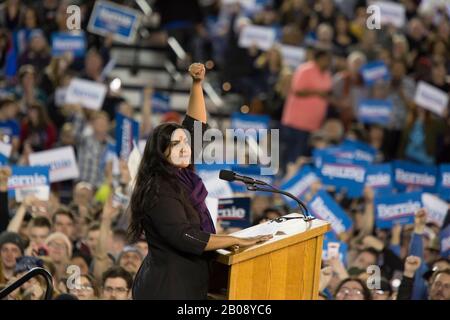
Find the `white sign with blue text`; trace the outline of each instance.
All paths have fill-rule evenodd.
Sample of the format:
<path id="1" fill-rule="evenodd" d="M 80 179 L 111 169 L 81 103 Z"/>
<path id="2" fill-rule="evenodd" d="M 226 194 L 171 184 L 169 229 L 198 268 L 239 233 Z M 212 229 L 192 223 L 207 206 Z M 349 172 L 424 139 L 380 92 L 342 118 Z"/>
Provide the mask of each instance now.
<path id="1" fill-rule="evenodd" d="M 288 66 L 293 69 L 295 69 L 302 63 L 306 60 L 306 52 L 305 48 L 294 46 L 286 45 L 282 45 L 281 48 L 281 52 L 283 59 L 283 63 L 284 63 Z"/>
<path id="2" fill-rule="evenodd" d="M 421 198 L 423 206 L 427 212 L 427 222 L 435 223 L 438 227 L 442 227 L 448 212 L 449 208 L 449 204 L 437 196 L 433 194 L 427 193 L 423 193 Z"/>
<path id="3" fill-rule="evenodd" d="M 421 107 L 430 111 L 442 117 L 446 114 L 448 106 L 449 100 L 449 94 L 439 89 L 434 86 L 423 81 L 420 81 L 417 87 L 414 99 L 415 103 Z"/>
<path id="4" fill-rule="evenodd" d="M 441 256 L 447 258 L 447 259 L 450 258 L 450 225 L 447 226 L 447 227 L 440 232 L 440 242 L 441 252 Z"/>
<path id="5" fill-rule="evenodd" d="M 75 156 L 74 150 L 72 146 L 67 146 L 65 147 L 57 148 L 49 150 L 38 152 L 33 153 L 29 155 L 29 161 L 30 165 L 35 166 L 50 166 L 50 181 L 51 183 L 68 180 L 75 179 L 79 178 L 79 171 Z"/>
<path id="6" fill-rule="evenodd" d="M 220 170 L 231 170 L 231 165 L 222 164 L 224 165 L 216 164 L 202 164 L 204 165 L 198 164 L 200 165 L 196 165 L 196 171 L 202 180 L 208 192 L 208 196 L 211 197 L 220 199 L 221 198 L 233 198 L 233 191 L 231 187 L 229 182 L 219 179 Z"/>
<path id="7" fill-rule="evenodd" d="M 106 86 L 104 84 L 88 80 L 78 78 L 74 78 L 70 83 L 66 92 L 65 99 L 65 104 L 79 104 L 83 107 L 89 109 L 97 110 L 101 109 L 107 90 Z"/>
<path id="8" fill-rule="evenodd" d="M 243 28 L 240 34 L 239 41 L 239 46 L 243 48 L 249 48 L 255 45 L 259 49 L 265 51 L 272 47 L 276 39 L 276 33 L 275 28 L 252 25 L 248 25 Z"/>
<path id="9" fill-rule="evenodd" d="M 12 145 L 10 144 L 5 143 L 1 141 L 0 142 L 0 154 L 2 154 L 5 158 L 9 158 L 11 154 L 12 150 Z"/>
<path id="10" fill-rule="evenodd" d="M 370 4 L 377 6 L 380 11 L 380 20 L 381 24 L 388 25 L 392 25 L 397 28 L 401 28 L 405 25 L 406 19 L 406 9 L 404 5 L 400 3 L 389 1 L 377 1 Z"/>
<path id="11" fill-rule="evenodd" d="M 96 1 L 95 5 L 88 24 L 88 30 L 92 33 L 104 36 L 112 35 L 114 40 L 128 44 L 134 43 L 137 31 L 140 21 L 140 12 L 127 6 L 120 5 L 107 1 Z"/>

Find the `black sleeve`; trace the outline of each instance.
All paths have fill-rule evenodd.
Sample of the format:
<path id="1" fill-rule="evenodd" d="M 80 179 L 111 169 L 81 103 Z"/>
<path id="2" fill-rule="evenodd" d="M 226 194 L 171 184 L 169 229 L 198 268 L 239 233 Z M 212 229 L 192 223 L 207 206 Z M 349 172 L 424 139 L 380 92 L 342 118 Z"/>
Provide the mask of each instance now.
<path id="1" fill-rule="evenodd" d="M 384 276 L 388 279 L 392 278 L 393 275 L 396 270 L 403 270 L 404 266 L 403 262 L 402 261 L 392 250 L 387 247 L 385 247 L 382 252 L 383 254 L 383 262 L 382 271 Z"/>
<path id="2" fill-rule="evenodd" d="M 8 198 L 8 192 L 0 192 L 0 233 L 7 229 L 9 222 L 9 217 Z"/>
<path id="3" fill-rule="evenodd" d="M 191 117 L 188 115 L 186 115 L 182 123 L 182 125 L 189 133 L 191 138 L 190 140 L 190 144 L 192 152 L 192 156 L 191 159 L 192 163 L 194 163 L 194 159 L 197 159 L 201 152 L 204 146 L 203 145 L 203 135 L 204 133 L 209 127 L 207 123 L 204 123 Z M 195 135 L 195 131 L 194 129 L 196 125 L 200 128 L 201 128 L 201 133 L 200 137 L 198 132 L 197 134 L 199 137 L 197 138 L 201 140 L 196 143 L 194 143 L 194 139 L 197 139 Z"/>
<path id="4" fill-rule="evenodd" d="M 152 222 L 153 227 L 161 238 L 174 248 L 180 251 L 193 254 L 202 255 L 211 235 L 196 228 L 188 221 L 185 210 L 180 200 L 180 199 L 166 195 L 160 195 L 158 202 L 155 207 L 151 208 L 152 212 L 148 216 Z"/>
<path id="5" fill-rule="evenodd" d="M 397 298 L 397 300 L 411 300 L 412 293 L 413 289 L 414 282 L 414 278 L 411 278 L 403 276 L 403 278 L 399 287 Z"/>

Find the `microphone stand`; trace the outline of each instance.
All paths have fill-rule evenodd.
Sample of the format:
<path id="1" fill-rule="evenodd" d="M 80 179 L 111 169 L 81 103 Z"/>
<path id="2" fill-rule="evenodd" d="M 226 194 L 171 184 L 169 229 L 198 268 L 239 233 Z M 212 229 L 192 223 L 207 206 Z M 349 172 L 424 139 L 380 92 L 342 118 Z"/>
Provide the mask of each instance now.
<path id="1" fill-rule="evenodd" d="M 302 217 L 281 217 L 270 221 L 281 222 L 293 219 L 301 219 L 306 222 L 309 222 L 315 219 L 315 217 L 311 216 L 305 204 L 300 200 L 288 192 L 280 190 L 266 183 L 265 184 L 266 187 L 259 186 L 255 183 L 244 182 L 246 186 L 248 191 L 259 191 L 276 193 L 284 195 L 296 201 L 301 212 Z"/>

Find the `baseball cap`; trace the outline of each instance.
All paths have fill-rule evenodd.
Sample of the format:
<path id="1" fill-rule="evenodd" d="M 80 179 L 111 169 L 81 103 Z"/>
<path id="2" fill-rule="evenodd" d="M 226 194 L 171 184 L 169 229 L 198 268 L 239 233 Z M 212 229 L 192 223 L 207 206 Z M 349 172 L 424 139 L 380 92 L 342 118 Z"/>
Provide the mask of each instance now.
<path id="1" fill-rule="evenodd" d="M 23 256 L 16 259 L 15 274 L 25 272 L 37 267 L 43 267 L 43 260 L 37 257 L 29 256 Z"/>

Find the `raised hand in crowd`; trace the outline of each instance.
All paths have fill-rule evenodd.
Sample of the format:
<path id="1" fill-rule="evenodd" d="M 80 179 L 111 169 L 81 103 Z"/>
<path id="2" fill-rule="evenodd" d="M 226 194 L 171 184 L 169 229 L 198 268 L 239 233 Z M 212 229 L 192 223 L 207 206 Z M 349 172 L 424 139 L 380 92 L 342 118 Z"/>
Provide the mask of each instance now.
<path id="1" fill-rule="evenodd" d="M 408 256 L 405 261 L 403 275 L 409 278 L 413 278 L 415 274 L 415 273 L 420 266 L 421 264 L 421 260 L 419 257 L 415 256 Z"/>
<path id="2" fill-rule="evenodd" d="M 323 268 L 322 268 L 320 273 L 319 288 L 319 292 L 321 292 L 326 289 L 332 278 L 333 274 L 333 269 L 331 266 L 327 266 Z"/>
<path id="3" fill-rule="evenodd" d="M 0 192 L 4 192 L 8 191 L 8 180 L 11 175 L 11 168 L 7 166 L 2 166 L 4 167 L 0 167 Z"/>
<path id="4" fill-rule="evenodd" d="M 423 232 L 424 232 L 427 220 L 427 214 L 426 210 L 422 208 L 423 209 L 420 209 L 416 212 L 414 220 L 414 232 L 417 234 L 423 234 Z"/>

